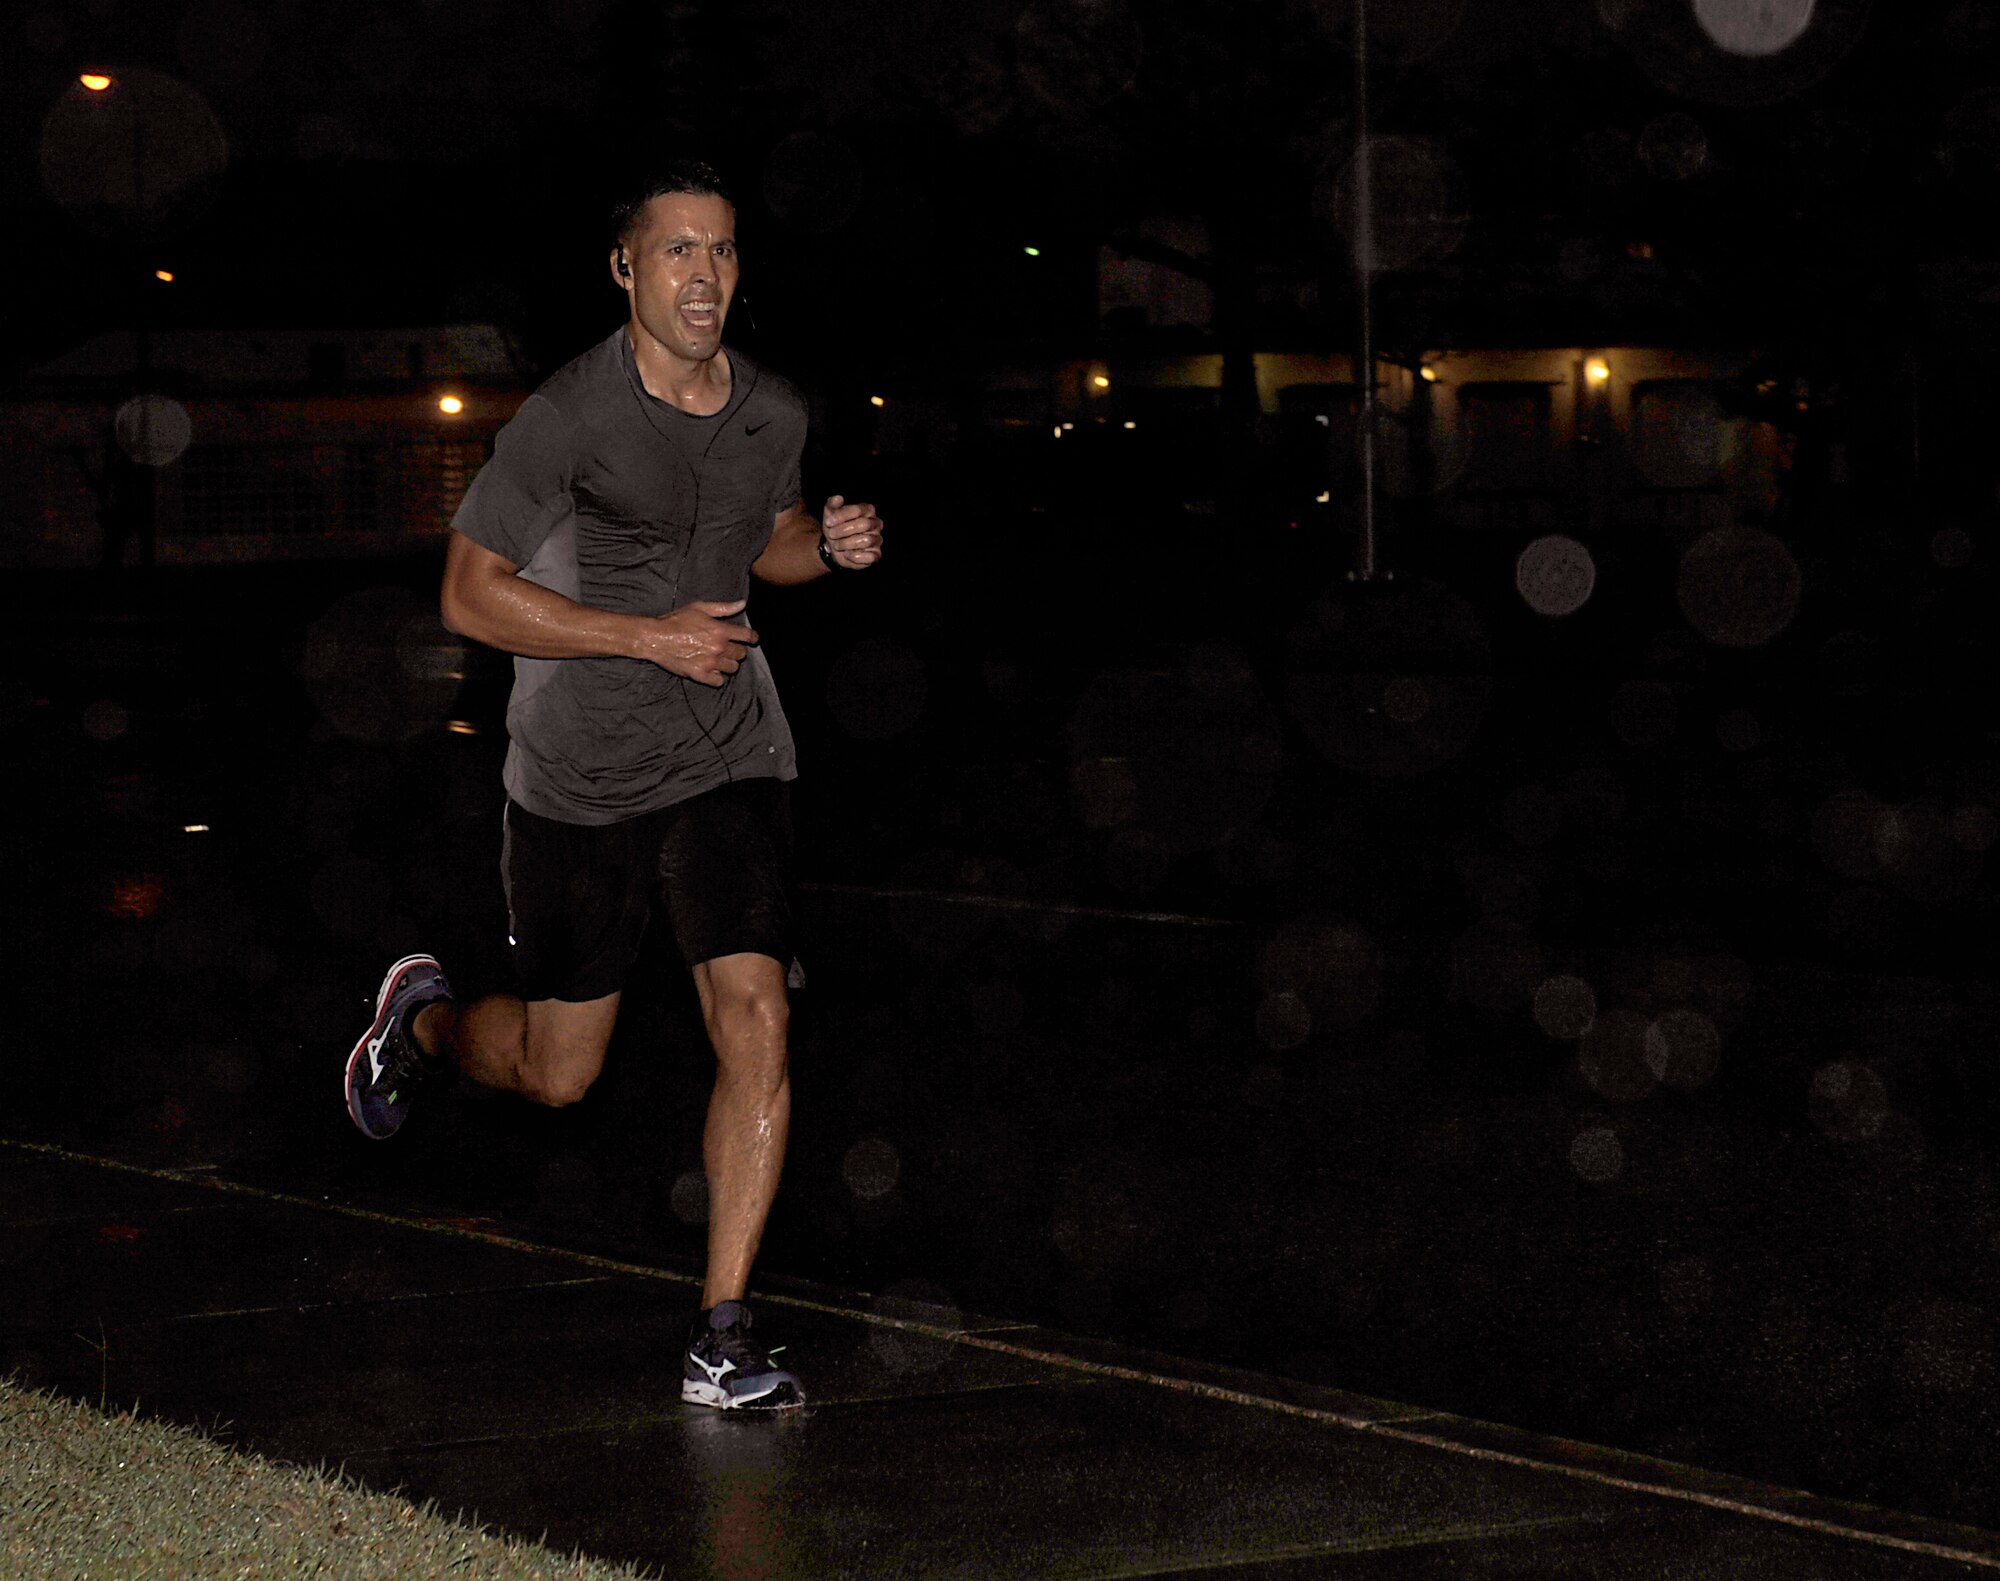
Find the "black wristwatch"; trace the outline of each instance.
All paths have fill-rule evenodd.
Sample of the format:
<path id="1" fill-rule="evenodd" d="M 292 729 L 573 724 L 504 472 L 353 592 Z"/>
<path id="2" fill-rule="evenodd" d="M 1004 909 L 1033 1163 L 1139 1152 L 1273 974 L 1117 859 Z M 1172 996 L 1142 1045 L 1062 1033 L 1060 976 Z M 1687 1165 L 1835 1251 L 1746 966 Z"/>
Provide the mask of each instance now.
<path id="1" fill-rule="evenodd" d="M 838 571 L 844 569 L 835 559 L 829 549 L 823 530 L 817 542 L 817 551 L 819 559 L 829 570 Z"/>

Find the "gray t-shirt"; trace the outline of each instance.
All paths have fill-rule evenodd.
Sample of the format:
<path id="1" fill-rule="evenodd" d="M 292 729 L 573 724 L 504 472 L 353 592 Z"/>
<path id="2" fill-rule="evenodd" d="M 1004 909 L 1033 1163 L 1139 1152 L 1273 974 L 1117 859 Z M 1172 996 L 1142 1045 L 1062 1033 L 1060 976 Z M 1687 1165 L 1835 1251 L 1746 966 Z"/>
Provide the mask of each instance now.
<path id="1" fill-rule="evenodd" d="M 726 601 L 748 597 L 751 565 L 770 540 L 775 517 L 801 499 L 799 466 L 806 432 L 806 405 L 793 386 L 731 349 L 732 388 L 725 408 L 708 418 L 681 412 L 645 392 L 624 327 L 549 378 L 507 423 L 454 518 L 453 529 L 522 568 L 521 576 L 585 605 L 621 613 L 660 615 L 696 599 Z M 508 715 L 507 793 L 527 810 L 568 823 L 607 824 L 676 803 L 735 779 L 796 776 L 794 745 L 761 649 L 750 648 L 747 662 L 718 689 L 692 682 L 645 661 L 617 658 L 517 659 Z"/>

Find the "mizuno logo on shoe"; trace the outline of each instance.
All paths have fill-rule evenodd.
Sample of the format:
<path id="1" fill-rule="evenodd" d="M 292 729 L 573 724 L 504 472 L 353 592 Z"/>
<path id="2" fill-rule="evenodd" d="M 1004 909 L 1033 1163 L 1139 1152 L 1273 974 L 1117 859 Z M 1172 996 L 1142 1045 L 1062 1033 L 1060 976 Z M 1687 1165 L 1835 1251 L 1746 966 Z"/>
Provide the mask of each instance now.
<path id="1" fill-rule="evenodd" d="M 371 1039 L 365 1048 L 371 1071 L 371 1081 L 378 1081 L 381 1077 L 384 1067 L 379 1055 L 387 1039 L 388 1034 L 386 1028 L 382 1033 Z"/>
<path id="2" fill-rule="evenodd" d="M 719 1366 L 711 1365 L 698 1355 L 690 1351 L 689 1359 L 702 1369 L 711 1383 L 719 1386 L 722 1380 L 728 1373 L 736 1370 L 736 1364 L 726 1358 Z"/>

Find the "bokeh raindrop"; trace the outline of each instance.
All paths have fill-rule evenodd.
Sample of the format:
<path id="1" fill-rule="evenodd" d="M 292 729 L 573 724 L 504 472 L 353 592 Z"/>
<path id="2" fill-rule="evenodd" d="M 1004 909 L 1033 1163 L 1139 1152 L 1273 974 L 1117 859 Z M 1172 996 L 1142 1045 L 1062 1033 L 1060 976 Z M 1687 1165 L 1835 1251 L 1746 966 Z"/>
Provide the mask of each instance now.
<path id="1" fill-rule="evenodd" d="M 1578 1069 L 1591 1089 L 1609 1102 L 1634 1103 L 1648 1096 L 1658 1084 L 1648 1058 L 1648 1022 L 1634 1011 L 1614 1009 L 1599 1014 L 1579 1042 Z"/>
<path id="2" fill-rule="evenodd" d="M 1360 206 L 1361 178 L 1358 155 L 1348 155 L 1320 186 L 1315 197 L 1324 218 L 1346 237 L 1356 265 L 1378 272 L 1408 269 L 1438 262 L 1456 252 L 1470 225 L 1470 210 L 1460 169 L 1442 147 L 1424 139 L 1402 136 L 1376 136 L 1366 140 L 1372 238 L 1364 232 Z"/>
<path id="3" fill-rule="evenodd" d="M 1950 837 L 1961 849 L 1973 853 L 1983 853 L 1991 848 L 2000 834 L 2000 816 L 1991 808 L 1978 804 L 1965 804 L 1953 810 L 1949 821 Z"/>
<path id="4" fill-rule="evenodd" d="M 1961 527 L 1949 526 L 1938 530 L 1931 539 L 1930 550 L 1932 561 L 1940 568 L 1950 570 L 1963 569 L 1971 564 L 1974 556 L 1974 545 L 1971 535 Z"/>
<path id="5" fill-rule="evenodd" d="M 691 1169 L 679 1174 L 673 1184 L 670 1196 L 672 1211 L 681 1223 L 691 1226 L 704 1225 L 709 1217 L 709 1188 L 703 1171 Z"/>
<path id="6" fill-rule="evenodd" d="M 1762 741 L 1762 730 L 1756 715 L 1746 708 L 1734 708 L 1726 711 L 1717 717 L 1715 732 L 1718 743 L 1727 751 L 1740 754 L 1754 750 Z"/>
<path id="7" fill-rule="evenodd" d="M 1311 1035 L 1313 1023 L 1310 1008 L 1302 996 L 1292 991 L 1280 991 L 1263 997 L 1257 1008 L 1255 1022 L 1258 1038 L 1266 1047 L 1278 1051 L 1287 1051 L 1303 1045 Z"/>
<path id="8" fill-rule="evenodd" d="M 1651 1022 L 1645 1033 L 1645 1059 L 1654 1077 L 1667 1085 L 1687 1090 L 1702 1086 L 1713 1077 L 1720 1063 L 1721 1037 L 1711 1018 L 1689 1006 L 1669 1011 Z"/>
<path id="9" fill-rule="evenodd" d="M 1623 1145 L 1616 1131 L 1601 1125 L 1584 1128 L 1576 1134 L 1569 1147 L 1568 1156 L 1571 1167 L 1583 1179 L 1594 1184 L 1606 1184 L 1614 1180 L 1623 1172 L 1625 1161 Z"/>
<path id="10" fill-rule="evenodd" d="M 117 408 L 113 421 L 114 436 L 122 451 L 137 464 L 157 468 L 172 464 L 186 451 L 194 435 L 190 410 L 175 398 L 157 394 L 144 394 L 130 397 Z"/>
<path id="11" fill-rule="evenodd" d="M 1830 1139 L 1846 1142 L 1867 1141 L 1880 1133 L 1889 1108 L 1887 1087 L 1878 1073 L 1858 1060 L 1840 1059 L 1821 1066 L 1811 1078 L 1807 1103 L 1809 1116 L 1817 1128 Z"/>
<path id="12" fill-rule="evenodd" d="M 1682 556 L 1677 577 L 1677 596 L 1682 613 L 1702 636 L 1721 647 L 1747 648 L 1766 644 L 1785 630 L 1799 608 L 1803 579 L 1798 561 L 1782 540 L 1761 528 L 1738 526 L 1710 530 L 1697 539 Z"/>
<path id="13" fill-rule="evenodd" d="M 1693 10 L 1701 28 L 1715 44 L 1732 54 L 1749 57 L 1774 55 L 1797 43 L 1812 23 L 1816 0 L 1693 0 Z"/>
<path id="14" fill-rule="evenodd" d="M 1581 609 L 1590 598 L 1596 586 L 1596 564 L 1587 546 L 1565 534 L 1551 534 L 1535 539 L 1523 548 L 1515 564 L 1515 587 L 1522 598 L 1536 613 L 1552 617 L 1568 616 Z"/>
<path id="15" fill-rule="evenodd" d="M 844 1154 L 841 1167 L 842 1179 L 854 1196 L 864 1201 L 874 1201 L 885 1197 L 896 1188 L 900 1175 L 900 1156 L 892 1144 L 878 1136 L 869 1136 L 856 1141 Z"/>
<path id="16" fill-rule="evenodd" d="M 1547 978 L 1536 988 L 1533 999 L 1533 1012 L 1536 1023 L 1549 1037 L 1564 1041 L 1576 1041 L 1588 1033 L 1596 1018 L 1597 1004 L 1595 992 L 1587 981 L 1573 974 L 1559 973 Z"/>
<path id="17" fill-rule="evenodd" d="M 444 627 L 434 605 L 401 588 L 377 588 L 344 595 L 313 622 L 306 635 L 302 676 L 319 713 L 343 736 L 370 742 L 403 742 L 442 726 L 461 687 L 465 661 L 463 644 Z"/>
<path id="18" fill-rule="evenodd" d="M 125 222 L 157 223 L 198 192 L 208 189 L 229 165 L 229 148 L 221 124 L 199 90 L 171 75 L 143 67 L 119 67 L 111 89 L 96 93 L 74 83 L 52 105 L 43 123 L 38 154 L 43 187 L 60 205 L 77 212 L 109 211 Z"/>
<path id="19" fill-rule="evenodd" d="M 1357 1025 L 1372 1013 L 1380 996 L 1384 959 L 1369 933 L 1354 922 L 1332 917 L 1305 917 L 1286 924 L 1264 949 L 1260 973 L 1267 996 L 1290 994 L 1301 1000 L 1316 1021 L 1337 1026 Z"/>
<path id="20" fill-rule="evenodd" d="M 1383 779 L 1425 774 L 1461 753 L 1473 740 L 1492 694 L 1491 651 L 1482 625 L 1464 598 L 1436 584 L 1415 581 L 1386 584 L 1340 584 L 1325 591 L 1289 642 L 1294 662 L 1286 690 L 1286 707 L 1314 748 L 1343 768 Z"/>
<path id="21" fill-rule="evenodd" d="M 129 728 L 129 713 L 123 705 L 114 699 L 99 699 L 86 706 L 82 713 L 81 720 L 83 732 L 94 741 L 108 743 L 124 736 Z"/>

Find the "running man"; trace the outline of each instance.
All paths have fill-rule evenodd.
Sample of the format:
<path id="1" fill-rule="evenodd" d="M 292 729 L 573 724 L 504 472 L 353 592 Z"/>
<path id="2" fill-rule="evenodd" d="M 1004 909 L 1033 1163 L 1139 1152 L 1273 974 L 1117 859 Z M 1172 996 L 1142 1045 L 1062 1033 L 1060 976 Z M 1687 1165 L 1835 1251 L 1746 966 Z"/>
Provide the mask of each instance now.
<path id="1" fill-rule="evenodd" d="M 831 499 L 819 515 L 803 505 L 800 474 L 807 410 L 797 390 L 721 340 L 739 273 L 734 207 L 714 170 L 690 161 L 663 170 L 614 205 L 610 273 L 629 301 L 625 325 L 547 380 L 507 424 L 454 519 L 440 605 L 452 631 L 515 655 L 502 865 L 518 994 L 454 999 L 437 960 L 420 954 L 394 963 L 379 989 L 375 1019 L 348 1057 L 345 1086 L 350 1117 L 372 1139 L 395 1135 L 426 1076 L 454 1067 L 477 1081 L 553 1107 L 577 1102 L 598 1076 L 649 912 L 663 912 L 693 979 L 717 1067 L 702 1143 L 711 1204 L 704 1292 L 684 1358 L 683 1400 L 719 1408 L 778 1408 L 803 1402 L 800 1383 L 751 1338 L 745 1288 L 780 1176 L 788 1135 L 788 965 L 794 960 L 789 882 L 792 738 L 746 609 L 750 578 L 791 585 L 878 562 L 884 527 L 872 506 Z"/>

